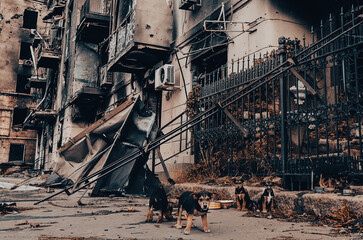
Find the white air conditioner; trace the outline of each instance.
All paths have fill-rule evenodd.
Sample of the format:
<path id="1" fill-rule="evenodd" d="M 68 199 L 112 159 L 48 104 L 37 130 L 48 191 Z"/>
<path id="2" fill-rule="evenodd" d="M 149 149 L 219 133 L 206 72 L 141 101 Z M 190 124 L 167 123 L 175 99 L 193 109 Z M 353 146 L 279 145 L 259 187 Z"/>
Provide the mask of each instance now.
<path id="1" fill-rule="evenodd" d="M 155 71 L 155 89 L 167 89 L 171 86 L 174 86 L 175 84 L 175 74 L 174 65 L 170 64 L 166 64 L 162 66 Z"/>

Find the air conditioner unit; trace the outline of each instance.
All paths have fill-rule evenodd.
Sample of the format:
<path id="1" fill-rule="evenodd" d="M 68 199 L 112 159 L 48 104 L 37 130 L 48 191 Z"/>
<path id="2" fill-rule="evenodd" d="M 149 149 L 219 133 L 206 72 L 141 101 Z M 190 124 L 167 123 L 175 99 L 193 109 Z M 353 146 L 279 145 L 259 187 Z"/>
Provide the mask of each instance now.
<path id="1" fill-rule="evenodd" d="M 174 65 L 170 64 L 166 64 L 162 66 L 155 71 L 155 89 L 167 89 L 171 86 L 174 86 L 175 84 L 175 72 Z"/>
<path id="2" fill-rule="evenodd" d="M 108 88 L 112 87 L 113 83 L 113 77 L 112 72 L 107 72 L 107 66 L 103 66 L 105 67 L 100 68 L 100 87 L 104 88 Z"/>

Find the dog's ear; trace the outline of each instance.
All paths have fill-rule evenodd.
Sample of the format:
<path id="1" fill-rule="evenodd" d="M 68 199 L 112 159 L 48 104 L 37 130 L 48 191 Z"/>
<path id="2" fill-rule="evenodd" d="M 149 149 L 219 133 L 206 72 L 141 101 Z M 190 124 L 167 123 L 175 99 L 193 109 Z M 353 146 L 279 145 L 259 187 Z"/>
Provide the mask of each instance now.
<path id="1" fill-rule="evenodd" d="M 195 192 L 191 194 L 196 201 L 198 198 L 198 194 L 199 193 Z"/>

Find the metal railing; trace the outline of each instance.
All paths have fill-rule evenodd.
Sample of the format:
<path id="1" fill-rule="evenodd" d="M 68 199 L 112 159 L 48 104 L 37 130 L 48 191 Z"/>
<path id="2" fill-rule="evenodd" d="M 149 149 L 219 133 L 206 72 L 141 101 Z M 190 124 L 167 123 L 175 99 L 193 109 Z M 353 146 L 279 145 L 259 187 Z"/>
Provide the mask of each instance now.
<path id="1" fill-rule="evenodd" d="M 82 19 L 88 14 L 94 14 L 105 15 L 109 15 L 109 9 L 108 4 L 104 4 L 104 2 L 99 0 L 86 0 L 86 1 L 83 6 L 82 6 L 80 15 L 80 19 Z"/>
<path id="2" fill-rule="evenodd" d="M 195 111 L 202 112 L 215 107 L 217 103 L 229 98 L 226 109 L 250 133 L 246 136 L 228 115 L 223 111 L 216 112 L 195 127 L 195 137 L 200 149 L 199 157 L 205 156 L 205 151 L 212 149 L 211 161 L 218 161 L 218 171 L 220 175 L 232 175 L 244 173 L 259 175 L 271 174 L 308 176 L 312 173 L 330 175 L 363 175 L 362 143 L 363 139 L 363 38 L 362 17 L 353 8 L 348 16 L 342 12 L 335 19 L 331 16 L 326 22 L 322 21 L 318 29 L 312 27 L 311 32 L 312 45 L 307 45 L 305 35 L 302 40 L 279 38 L 279 51 L 257 56 L 248 56 L 221 67 L 200 79 L 200 99 Z M 231 99 L 233 93 L 237 96 Z"/>

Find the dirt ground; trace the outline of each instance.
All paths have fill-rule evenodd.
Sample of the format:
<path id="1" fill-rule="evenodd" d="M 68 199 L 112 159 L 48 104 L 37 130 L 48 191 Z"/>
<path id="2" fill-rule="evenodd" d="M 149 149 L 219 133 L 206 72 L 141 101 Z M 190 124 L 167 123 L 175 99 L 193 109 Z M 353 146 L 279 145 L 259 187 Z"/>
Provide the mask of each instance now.
<path id="1" fill-rule="evenodd" d="M 156 224 L 156 215 L 153 223 L 145 223 L 144 220 L 146 215 L 148 199 L 132 197 L 105 197 L 91 198 L 86 195 L 82 200 L 83 206 L 78 206 L 77 201 L 83 193 L 82 191 L 70 196 L 62 194 L 54 198 L 51 203 L 47 202 L 34 206 L 34 202 L 50 195 L 45 189 L 28 191 L 12 191 L 5 189 L 0 189 L 0 202 L 16 202 L 18 208 L 34 207 L 34 209 L 11 213 L 0 216 L 0 239 L 221 239 L 225 240 L 230 239 L 361 239 L 362 235 L 335 237 L 331 234 L 331 228 L 327 226 L 314 226 L 310 223 L 297 223 L 285 222 L 274 219 L 247 217 L 242 217 L 243 213 L 232 209 L 211 210 L 208 214 L 208 222 L 211 233 L 203 233 L 202 224 L 200 217 L 195 217 L 194 226 L 190 235 L 184 235 L 183 230 L 172 227 L 177 220 L 160 224 Z"/>

